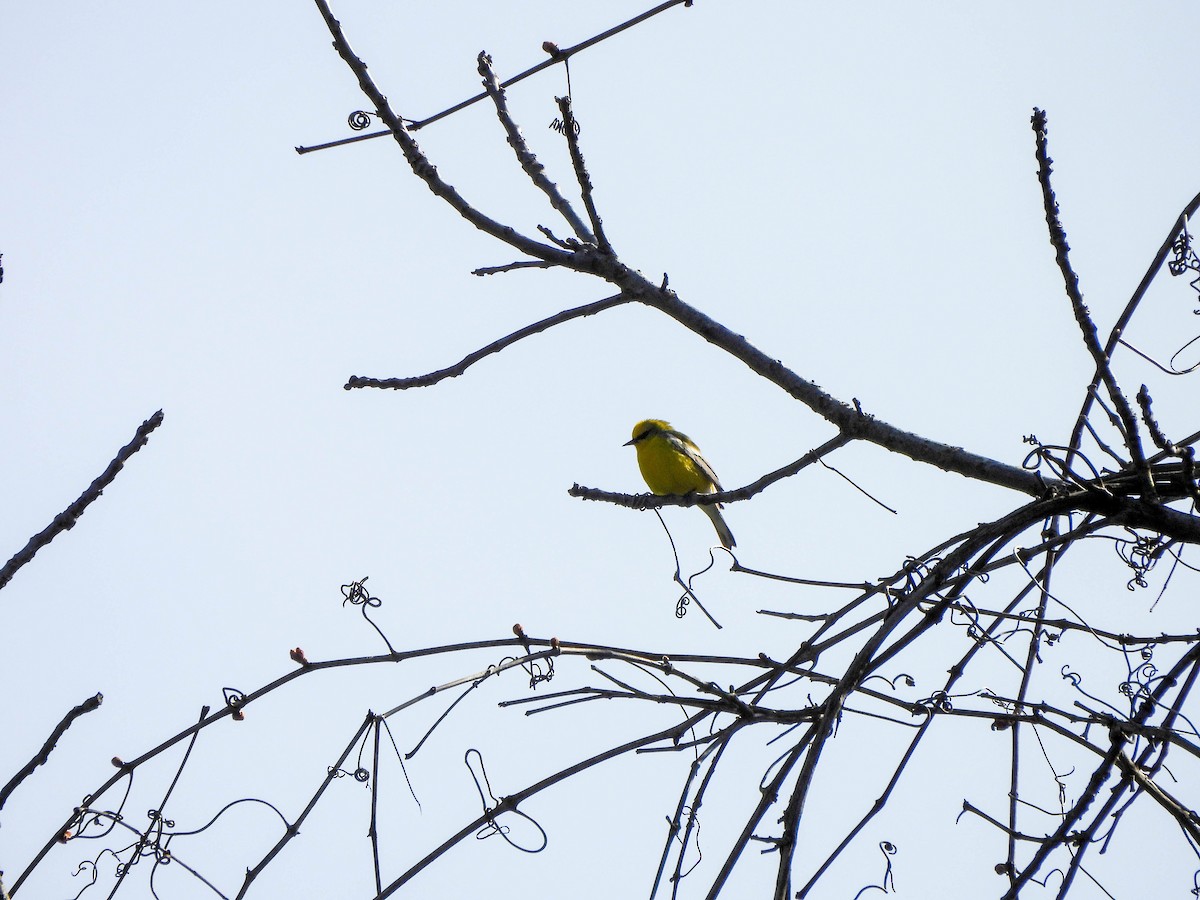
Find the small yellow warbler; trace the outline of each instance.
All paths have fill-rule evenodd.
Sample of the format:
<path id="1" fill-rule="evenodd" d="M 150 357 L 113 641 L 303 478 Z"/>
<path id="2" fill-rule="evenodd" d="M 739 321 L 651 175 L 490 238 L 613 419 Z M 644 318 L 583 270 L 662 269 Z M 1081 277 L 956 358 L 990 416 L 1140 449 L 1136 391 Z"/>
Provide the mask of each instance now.
<path id="1" fill-rule="evenodd" d="M 636 447 L 639 468 L 646 483 L 655 495 L 681 495 L 691 493 L 715 493 L 723 490 L 715 472 L 701 454 L 698 447 L 683 433 L 673 430 L 667 421 L 647 418 L 634 426 L 631 440 L 624 445 Z M 698 506 L 712 521 L 722 545 L 731 550 L 737 543 L 720 512 L 721 504 L 706 504 Z"/>

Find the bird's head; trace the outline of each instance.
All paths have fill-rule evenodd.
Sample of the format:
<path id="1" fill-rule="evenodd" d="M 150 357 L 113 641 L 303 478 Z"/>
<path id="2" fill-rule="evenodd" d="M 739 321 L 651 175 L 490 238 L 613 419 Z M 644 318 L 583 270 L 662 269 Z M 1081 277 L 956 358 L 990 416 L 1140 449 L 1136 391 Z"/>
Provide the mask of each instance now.
<path id="1" fill-rule="evenodd" d="M 635 445 L 645 440 L 655 434 L 665 432 L 670 430 L 670 424 L 664 420 L 652 419 L 639 421 L 634 427 L 632 433 L 632 439 L 623 446 L 630 446 Z"/>

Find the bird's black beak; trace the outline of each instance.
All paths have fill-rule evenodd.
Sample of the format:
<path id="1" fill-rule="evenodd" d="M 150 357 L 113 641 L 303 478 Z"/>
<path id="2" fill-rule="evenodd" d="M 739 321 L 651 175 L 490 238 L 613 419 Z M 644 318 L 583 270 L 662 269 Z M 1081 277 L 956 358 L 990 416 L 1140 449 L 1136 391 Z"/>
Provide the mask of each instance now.
<path id="1" fill-rule="evenodd" d="M 635 438 L 629 441 L 625 442 L 622 446 L 631 446 L 637 443 L 637 439 Z"/>

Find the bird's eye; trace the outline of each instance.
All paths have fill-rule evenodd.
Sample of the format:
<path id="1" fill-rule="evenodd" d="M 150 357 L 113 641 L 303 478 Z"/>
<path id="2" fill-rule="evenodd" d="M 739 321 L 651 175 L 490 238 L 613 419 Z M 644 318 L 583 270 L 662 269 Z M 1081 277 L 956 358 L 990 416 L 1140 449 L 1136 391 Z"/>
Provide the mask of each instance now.
<path id="1" fill-rule="evenodd" d="M 635 442 L 639 442 L 649 437 L 651 430 L 647 428 L 646 430 L 638 434 L 634 439 Z"/>

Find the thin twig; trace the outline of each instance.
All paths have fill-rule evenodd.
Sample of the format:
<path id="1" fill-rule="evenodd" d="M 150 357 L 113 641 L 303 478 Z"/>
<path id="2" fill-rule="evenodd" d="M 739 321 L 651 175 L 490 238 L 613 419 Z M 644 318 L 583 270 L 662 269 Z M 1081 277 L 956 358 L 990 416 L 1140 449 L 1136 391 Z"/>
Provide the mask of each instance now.
<path id="1" fill-rule="evenodd" d="M 523 260 L 498 266 L 482 267 L 472 270 L 471 274 L 477 276 L 486 276 L 524 269 L 535 268 L 546 269 L 555 267 L 554 263 L 541 260 Z"/>
<path id="2" fill-rule="evenodd" d="M 330 784 L 338 777 L 343 765 L 357 743 L 377 720 L 373 713 L 368 712 L 363 721 L 344 749 L 337 761 L 327 769 L 327 774 L 295 821 L 288 826 L 283 835 L 255 866 L 247 868 L 243 884 L 237 895 L 237 900 L 243 898 L 253 882 L 290 841 L 300 833 L 300 827 L 310 814 Z"/>
<path id="3" fill-rule="evenodd" d="M 1200 194 L 1197 194 L 1181 212 L 1148 267 L 1137 287 L 1111 330 L 1105 346 L 1105 357 L 1110 359 L 1118 344 L 1123 343 L 1124 332 L 1157 275 L 1170 254 L 1177 237 L 1189 221 L 1200 209 Z M 1071 446 L 1079 446 L 1082 430 L 1082 422 L 1087 418 L 1095 391 L 1101 381 L 1101 370 L 1097 369 L 1078 415 L 1071 441 Z"/>
<path id="4" fill-rule="evenodd" d="M 580 189 L 585 208 L 588 214 L 595 237 L 595 242 L 602 253 L 610 256 L 614 255 L 613 249 L 604 231 L 601 218 L 594 203 L 592 182 L 579 144 L 577 124 L 573 114 L 570 96 L 556 98 L 563 120 L 563 132 L 567 140 L 572 163 Z"/>
<path id="5" fill-rule="evenodd" d="M 499 87 L 505 89 L 561 62 L 565 65 L 570 57 L 673 7 L 680 5 L 690 7 L 694 0 L 668 0 L 655 7 L 603 32 L 572 46 L 559 50 L 549 58 L 500 83 Z M 485 90 L 440 112 L 418 121 L 407 123 L 407 127 L 410 132 L 419 130 L 458 112 L 489 97 Z M 392 132 L 385 130 L 341 139 L 312 146 L 299 146 L 294 149 L 299 155 L 385 136 Z"/>
<path id="6" fill-rule="evenodd" d="M 604 501 L 635 509 L 655 509 L 667 506 L 680 506 L 685 507 L 736 502 L 748 499 L 778 481 L 796 474 L 805 468 L 818 462 L 826 455 L 850 442 L 850 438 L 840 433 L 819 447 L 810 451 L 799 459 L 763 476 L 755 481 L 736 489 L 705 494 L 691 493 L 684 495 L 627 494 L 606 491 L 575 484 L 568 491 L 568 495 L 579 499 Z"/>
<path id="7" fill-rule="evenodd" d="M 1125 441 L 1134 465 L 1140 470 L 1144 470 L 1146 464 L 1135 417 L 1111 370 L 1111 360 L 1099 341 L 1095 325 L 1084 302 L 1077 275 L 1072 268 L 1069 258 L 1069 246 L 1059 215 L 1059 209 L 1050 180 L 1053 162 L 1047 151 L 1047 117 L 1043 110 L 1035 108 L 1031 121 L 1036 139 L 1036 157 L 1038 164 L 1038 177 L 1042 190 L 1045 216 L 1050 237 L 1064 282 L 1064 286 L 1087 349 L 1117 411 L 1125 433 Z M 1154 486 L 1147 475 L 1146 482 L 1149 495 L 1154 498 Z"/>
<path id="8" fill-rule="evenodd" d="M 401 390 L 417 387 L 427 387 L 447 378 L 459 376 L 477 362 L 521 340 L 577 318 L 589 316 L 632 301 L 632 297 L 622 294 L 613 296 L 578 307 L 560 312 L 520 329 L 469 354 L 454 365 L 422 375 L 403 378 L 390 378 L 382 379 L 353 375 L 343 387 L 347 390 L 366 387 L 385 388 Z"/>
<path id="9" fill-rule="evenodd" d="M 1063 816 L 1057 829 L 1046 840 L 1013 881 L 1002 900 L 1016 900 L 1022 887 L 1038 872 L 1052 852 L 1069 841 L 1072 831 L 1095 799 L 1117 763 L 1117 758 L 1124 748 L 1125 739 L 1120 730 L 1114 730 L 1110 738 L 1110 746 L 1101 762 L 1096 768 L 1076 802 Z M 1146 698 L 1131 722 L 1142 725 L 1157 707 L 1157 699 L 1174 684 L 1182 671 L 1200 661 L 1200 644 L 1191 648 L 1161 680 L 1153 698 Z M 1087 844 L 1083 841 L 1078 843 L 1064 881 L 1065 887 L 1082 860 Z M 1108 802 L 1094 821 L 1092 832 L 1120 796 L 1118 789 L 1112 793 Z"/>
<path id="10" fill-rule="evenodd" d="M 561 214 L 579 239 L 585 243 L 596 244 L 597 240 L 553 182 L 545 174 L 545 169 L 528 145 L 523 135 L 510 114 L 503 89 L 497 84 L 495 74 L 491 67 L 491 57 L 481 52 L 478 58 L 478 70 L 483 79 L 486 93 L 492 98 L 499 119 L 506 133 L 508 142 L 512 148 L 522 169 L 534 184 L 546 195 L 554 209 Z"/>
<path id="11" fill-rule="evenodd" d="M 1200 843 L 1200 818 L 1195 811 L 1188 808 L 1159 785 L 1131 760 L 1125 752 L 1121 751 L 1117 758 L 1118 766 L 1125 776 L 1132 780 L 1179 822 L 1180 826 L 1195 842 Z"/>
<path id="12" fill-rule="evenodd" d="M 556 247 L 533 240 L 483 214 L 463 198 L 454 187 L 440 177 L 436 168 L 424 154 L 401 118 L 392 110 L 386 97 L 375 84 L 368 72 L 367 66 L 354 52 L 326 0 L 314 0 L 334 40 L 334 47 L 356 77 L 360 88 L 374 107 L 376 112 L 389 129 L 414 173 L 437 196 L 443 200 L 476 228 L 532 257 L 565 265 L 572 261 L 572 255 Z"/>

